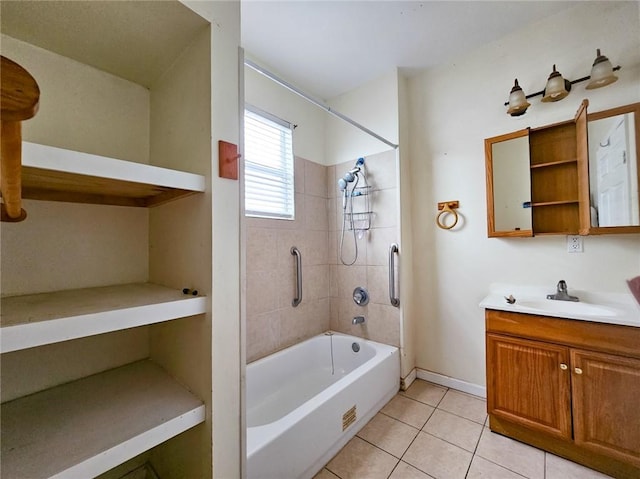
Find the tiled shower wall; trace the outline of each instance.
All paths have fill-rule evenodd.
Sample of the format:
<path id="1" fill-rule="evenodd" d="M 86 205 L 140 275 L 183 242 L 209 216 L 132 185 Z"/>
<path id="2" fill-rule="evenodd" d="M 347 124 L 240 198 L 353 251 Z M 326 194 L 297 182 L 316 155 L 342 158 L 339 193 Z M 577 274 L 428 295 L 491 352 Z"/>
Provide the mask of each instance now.
<path id="1" fill-rule="evenodd" d="M 394 345 L 399 346 L 399 310 L 388 303 L 388 249 L 390 244 L 397 241 L 397 226 L 398 210 L 396 182 L 395 152 L 391 151 L 366 158 L 367 178 L 371 187 L 372 228 L 358 240 L 359 257 L 354 266 L 343 266 L 339 260 L 339 243 L 342 220 L 342 200 L 338 196 L 337 180 L 354 165 L 355 161 L 329 167 L 296 157 L 295 170 L 295 221 L 254 218 L 247 218 L 246 256 L 247 260 L 247 363 L 330 329 L 351 334 Z M 294 309 L 291 302 L 295 294 L 294 258 L 290 252 L 291 246 L 297 246 L 302 255 L 303 273 L 303 302 Z M 369 292 L 371 297 L 368 307 L 358 307 L 351 298 L 355 286 L 364 286 Z M 351 257 L 354 237 L 348 234 L 345 238 L 345 257 Z M 351 321 L 354 315 L 364 315 L 367 321 L 362 325 L 352 326 Z"/>
<path id="2" fill-rule="evenodd" d="M 352 266 L 344 266 L 340 260 L 340 240 L 342 231 L 343 215 L 342 200 L 337 185 L 338 179 L 354 166 L 354 162 L 343 163 L 329 168 L 330 187 L 328 191 L 330 207 L 330 239 L 329 243 L 331 319 L 330 326 L 332 330 L 366 338 L 399 347 L 400 343 L 400 313 L 398 308 L 391 306 L 389 298 L 388 254 L 390 244 L 398 242 L 398 221 L 399 215 L 396 164 L 396 152 L 393 150 L 366 157 L 365 163 L 367 179 L 371 192 L 370 206 L 372 211 L 371 229 L 363 234 L 361 238 L 356 237 L 358 248 L 358 258 Z M 354 258 L 354 240 L 352 232 L 347 230 L 343 242 L 343 257 L 349 264 Z M 353 300 L 353 290 L 358 286 L 363 286 L 369 293 L 370 299 L 368 305 L 363 307 L 355 304 Z M 352 325 L 353 316 L 365 316 L 365 324 Z"/>

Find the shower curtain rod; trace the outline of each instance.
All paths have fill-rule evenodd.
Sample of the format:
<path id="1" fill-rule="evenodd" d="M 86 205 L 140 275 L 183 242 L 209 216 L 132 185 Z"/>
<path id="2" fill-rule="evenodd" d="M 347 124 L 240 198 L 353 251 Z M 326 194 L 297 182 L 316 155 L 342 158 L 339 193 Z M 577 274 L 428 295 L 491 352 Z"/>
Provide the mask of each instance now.
<path id="1" fill-rule="evenodd" d="M 301 90 L 270 72 L 249 59 L 245 59 L 244 64 L 251 68 L 303 98 L 308 101 L 324 110 L 330 114 L 348 123 L 393 148 L 397 149 L 398 145 L 393 143 L 352 119 L 326 105 L 322 102 L 312 97 Z"/>

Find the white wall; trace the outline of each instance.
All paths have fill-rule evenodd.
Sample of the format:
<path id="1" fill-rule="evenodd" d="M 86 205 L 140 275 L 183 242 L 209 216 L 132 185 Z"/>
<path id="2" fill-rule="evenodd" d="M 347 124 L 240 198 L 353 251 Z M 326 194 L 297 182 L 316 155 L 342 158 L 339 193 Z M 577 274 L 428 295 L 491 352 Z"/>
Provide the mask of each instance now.
<path id="1" fill-rule="evenodd" d="M 393 143 L 399 144 L 399 118 L 398 73 L 396 69 L 351 91 L 329 101 L 328 105 L 336 111 L 348 117 Z M 388 150 L 389 146 L 338 118 L 331 116 L 327 118 L 326 135 L 326 160 L 328 165 L 332 165 Z"/>
<path id="2" fill-rule="evenodd" d="M 640 19 L 637 2 L 581 2 L 574 7 L 461 57 L 409 80 L 411 149 L 415 303 L 417 367 L 480 385 L 485 384 L 484 351 L 484 312 L 477 306 L 492 282 L 543 285 L 553 290 L 559 279 L 565 279 L 570 289 L 627 292 L 625 280 L 640 273 L 640 235 L 591 236 L 584 238 L 584 254 L 567 254 L 565 236 L 501 239 L 488 239 L 486 233 L 485 172 L 483 139 L 529 126 L 533 127 L 573 118 L 581 99 L 589 98 L 591 112 L 640 101 Z M 516 76 L 526 93 L 542 90 L 553 63 L 569 80 L 588 75 L 597 47 L 615 63 L 623 65 L 618 82 L 604 89 L 586 91 L 583 84 L 575 85 L 570 95 L 559 103 L 542 104 L 535 97 L 529 112 L 520 119 L 509 118 L 503 105 Z M 461 225 L 449 231 L 435 228 L 436 201 L 460 200 Z"/>
<path id="3" fill-rule="evenodd" d="M 293 135 L 293 141 L 294 155 L 321 164 L 326 164 L 325 151 L 325 111 L 249 67 L 244 67 L 245 81 L 245 101 L 249 104 L 296 125 Z"/>

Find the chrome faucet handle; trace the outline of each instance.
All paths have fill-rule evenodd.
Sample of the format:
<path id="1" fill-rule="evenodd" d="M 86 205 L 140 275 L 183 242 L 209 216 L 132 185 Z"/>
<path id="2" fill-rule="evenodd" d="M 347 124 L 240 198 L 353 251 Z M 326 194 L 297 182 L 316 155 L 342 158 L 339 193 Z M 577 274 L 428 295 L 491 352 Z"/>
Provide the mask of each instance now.
<path id="1" fill-rule="evenodd" d="M 566 293 L 567 291 L 567 285 L 565 281 L 564 280 L 560 280 L 557 285 L 557 291 Z"/>

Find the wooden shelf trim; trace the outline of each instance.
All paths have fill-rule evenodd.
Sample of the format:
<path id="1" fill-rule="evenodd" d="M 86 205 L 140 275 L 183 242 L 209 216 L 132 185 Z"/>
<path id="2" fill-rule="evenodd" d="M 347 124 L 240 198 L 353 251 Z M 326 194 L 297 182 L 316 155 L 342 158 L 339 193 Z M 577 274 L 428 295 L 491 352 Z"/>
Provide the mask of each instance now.
<path id="1" fill-rule="evenodd" d="M 22 142 L 22 155 L 23 197 L 29 199 L 129 206 L 154 206 L 184 196 L 205 191 L 205 177 L 201 175 L 139 163 L 121 160 L 27 142 Z"/>
<path id="2" fill-rule="evenodd" d="M 131 284 L 79 289 L 2 298 L 2 307 L 0 315 L 0 352 L 2 353 L 146 325 L 202 314 L 206 311 L 206 296 L 186 296 L 180 291 L 149 283 Z"/>
<path id="3" fill-rule="evenodd" d="M 147 360 L 114 369 L 3 404 L 1 412 L 2 456 L 1 477 L 15 477 L 70 479 L 81 477 L 95 477 L 169 439 L 203 422 L 205 418 L 205 407 L 203 403 L 166 374 L 160 367 Z"/>
<path id="4" fill-rule="evenodd" d="M 535 164 L 531 164 L 529 168 L 533 169 L 551 167 L 568 164 L 575 163 L 577 163 L 577 159 L 573 158 L 574 159 L 569 159 L 557 161 L 548 162 Z"/>
<path id="5" fill-rule="evenodd" d="M 531 204 L 532 207 L 538 207 L 551 206 L 562 205 L 579 204 L 579 200 L 575 199 L 577 200 L 568 200 L 556 201 L 540 202 L 536 202 Z"/>

